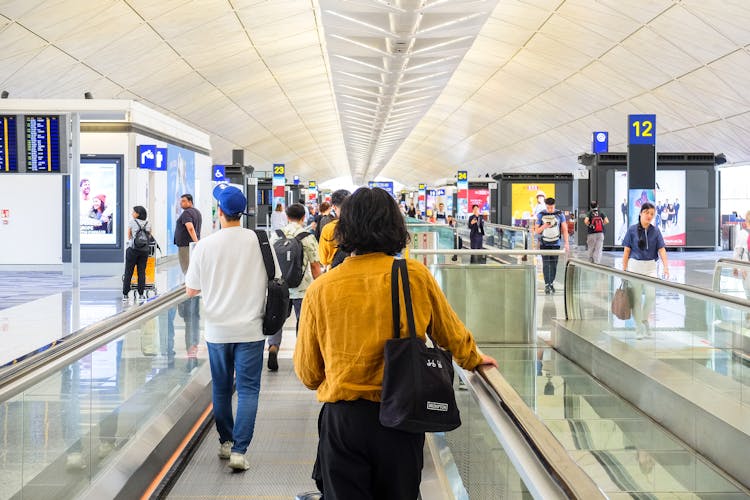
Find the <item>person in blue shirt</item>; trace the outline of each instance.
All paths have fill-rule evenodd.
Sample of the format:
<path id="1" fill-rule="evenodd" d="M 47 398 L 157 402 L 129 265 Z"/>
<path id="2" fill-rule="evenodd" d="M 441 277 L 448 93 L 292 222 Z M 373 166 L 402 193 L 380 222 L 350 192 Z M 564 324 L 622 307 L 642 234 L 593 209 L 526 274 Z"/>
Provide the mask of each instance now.
<path id="1" fill-rule="evenodd" d="M 658 227 L 651 225 L 656 213 L 655 206 L 649 202 L 641 204 L 638 224 L 630 226 L 623 240 L 623 256 L 622 267 L 624 271 L 629 271 L 657 278 L 657 258 L 661 258 L 662 264 L 662 273 L 665 279 L 669 278 L 668 260 L 664 240 Z M 651 286 L 645 287 L 645 299 L 644 296 L 644 286 L 639 284 L 633 284 L 633 313 L 637 330 L 637 338 L 643 338 L 651 335 L 648 321 L 649 316 L 653 309 L 655 301 L 655 289 Z"/>
<path id="2" fill-rule="evenodd" d="M 562 239 L 566 251 L 569 251 L 569 240 L 566 217 L 560 210 L 555 210 L 555 198 L 549 197 L 545 199 L 545 210 L 538 213 L 534 232 L 541 235 L 540 242 L 540 249 L 545 250 L 559 250 Z M 559 255 L 542 255 L 543 267 L 543 272 L 545 283 L 545 294 L 555 294 L 554 283 L 556 276 Z"/>

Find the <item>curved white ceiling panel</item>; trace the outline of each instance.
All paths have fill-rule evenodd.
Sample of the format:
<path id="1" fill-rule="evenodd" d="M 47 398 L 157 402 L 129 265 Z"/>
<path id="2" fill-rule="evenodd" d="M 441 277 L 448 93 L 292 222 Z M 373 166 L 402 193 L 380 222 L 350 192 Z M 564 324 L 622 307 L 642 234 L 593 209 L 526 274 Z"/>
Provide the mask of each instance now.
<path id="1" fill-rule="evenodd" d="M 98 0 L 10 0 L 0 2 L 0 88 L 19 98 L 79 98 L 88 90 L 97 98 L 135 99 L 210 133 L 215 162 L 230 163 L 232 149 L 245 149 L 245 161 L 264 171 L 276 162 L 286 163 L 289 174 L 319 181 L 350 176 L 359 184 L 380 175 L 408 185 L 452 177 L 461 168 L 474 177 L 503 172 L 573 172 L 578 154 L 590 151 L 591 131 L 609 130 L 611 150 L 625 150 L 627 114 L 657 113 L 657 148 L 662 151 L 709 151 L 725 153 L 729 164 L 750 161 L 750 1 L 735 0 Z"/>

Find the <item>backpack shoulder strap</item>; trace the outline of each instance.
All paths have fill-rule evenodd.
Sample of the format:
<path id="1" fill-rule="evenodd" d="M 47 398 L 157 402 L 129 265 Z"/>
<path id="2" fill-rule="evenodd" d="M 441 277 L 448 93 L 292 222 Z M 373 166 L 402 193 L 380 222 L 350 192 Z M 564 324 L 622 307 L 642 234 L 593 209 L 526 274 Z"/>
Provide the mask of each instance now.
<path id="1" fill-rule="evenodd" d="M 285 236 L 284 232 L 281 229 L 277 229 L 276 232 L 276 233 L 278 236 L 278 237 L 283 239 L 287 237 Z"/>
<path id="2" fill-rule="evenodd" d="M 267 275 L 269 281 L 273 279 L 275 274 L 273 258 L 271 254 L 270 245 L 265 231 L 261 230 L 254 230 L 257 236 L 260 245 L 260 249 L 262 254 Z"/>
<path id="3" fill-rule="evenodd" d="M 305 238 L 312 235 L 312 234 L 306 231 L 304 231 L 300 233 L 296 235 L 295 234 L 295 239 L 301 243 Z"/>

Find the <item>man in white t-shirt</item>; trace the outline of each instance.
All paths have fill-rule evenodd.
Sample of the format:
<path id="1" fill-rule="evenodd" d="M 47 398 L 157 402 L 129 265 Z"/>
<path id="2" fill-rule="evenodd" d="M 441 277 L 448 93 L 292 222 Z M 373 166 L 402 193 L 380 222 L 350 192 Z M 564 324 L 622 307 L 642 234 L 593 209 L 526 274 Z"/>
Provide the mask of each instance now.
<path id="1" fill-rule="evenodd" d="M 219 455 L 220 459 L 229 459 L 229 468 L 242 471 L 250 468 L 245 456 L 254 431 L 263 361 L 265 339 L 262 329 L 266 298 L 267 276 L 257 236 L 253 231 L 241 227 L 240 220 L 246 208 L 247 201 L 243 193 L 235 187 L 220 183 L 214 188 L 213 195 L 217 200 L 221 230 L 201 240 L 195 245 L 185 278 L 186 292 L 191 297 L 201 294 L 204 306 L 205 332 L 213 381 L 213 409 L 220 442 Z M 238 399 L 236 418 L 232 414 L 232 399 L 235 374 Z M 281 273 L 275 261 L 276 274 Z"/>

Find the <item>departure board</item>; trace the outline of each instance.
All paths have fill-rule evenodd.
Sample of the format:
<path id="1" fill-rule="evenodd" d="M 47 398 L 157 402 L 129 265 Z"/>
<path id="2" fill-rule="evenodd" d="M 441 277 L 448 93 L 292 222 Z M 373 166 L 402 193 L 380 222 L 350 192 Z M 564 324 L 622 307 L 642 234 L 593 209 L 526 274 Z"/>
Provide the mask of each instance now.
<path id="1" fill-rule="evenodd" d="M 14 172 L 18 170 L 18 163 L 17 158 L 18 154 L 17 147 L 17 137 L 16 116 L 0 116 L 0 172 Z"/>
<path id="2" fill-rule="evenodd" d="M 26 115 L 25 120 L 26 162 L 26 170 L 37 172 L 60 172 L 60 116 L 30 116 Z"/>

